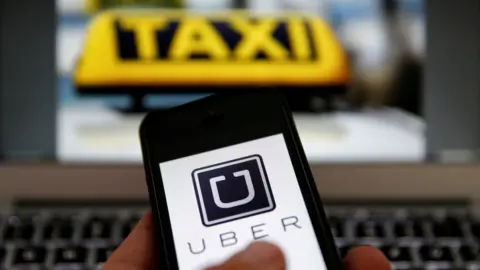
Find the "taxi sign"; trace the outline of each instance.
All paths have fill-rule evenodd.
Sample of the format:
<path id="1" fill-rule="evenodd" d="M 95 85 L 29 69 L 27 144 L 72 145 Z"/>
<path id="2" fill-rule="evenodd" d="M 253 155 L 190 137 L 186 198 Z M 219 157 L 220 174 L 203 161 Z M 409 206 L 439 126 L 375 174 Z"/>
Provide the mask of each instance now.
<path id="1" fill-rule="evenodd" d="M 286 14 L 279 16 L 254 16 L 240 12 L 232 12 L 208 14 L 155 10 L 132 11 L 118 10 L 102 13 L 95 17 L 88 28 L 83 51 L 75 70 L 75 82 L 80 92 L 99 91 L 103 88 L 127 87 L 181 86 L 248 86 L 252 85 L 291 86 L 334 86 L 345 85 L 349 78 L 346 54 L 329 26 L 321 18 L 291 14 Z"/>

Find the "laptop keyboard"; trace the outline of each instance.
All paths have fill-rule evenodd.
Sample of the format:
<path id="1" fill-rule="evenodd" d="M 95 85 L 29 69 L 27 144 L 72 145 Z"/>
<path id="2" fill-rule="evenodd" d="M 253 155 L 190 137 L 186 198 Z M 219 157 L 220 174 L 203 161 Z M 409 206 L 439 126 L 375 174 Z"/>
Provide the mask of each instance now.
<path id="1" fill-rule="evenodd" d="M 386 207 L 382 208 L 353 206 L 327 206 L 327 212 L 340 254 L 344 256 L 352 246 L 371 245 L 378 247 L 391 261 L 394 269 L 453 269 L 480 270 L 480 220 L 472 216 L 463 208 L 419 207 Z M 86 270 L 100 269 L 109 256 L 128 234 L 145 211 L 146 207 L 101 207 L 60 209 L 44 207 L 39 209 L 18 209 L 13 213 L 0 215 L 0 269 L 71 269 Z"/>

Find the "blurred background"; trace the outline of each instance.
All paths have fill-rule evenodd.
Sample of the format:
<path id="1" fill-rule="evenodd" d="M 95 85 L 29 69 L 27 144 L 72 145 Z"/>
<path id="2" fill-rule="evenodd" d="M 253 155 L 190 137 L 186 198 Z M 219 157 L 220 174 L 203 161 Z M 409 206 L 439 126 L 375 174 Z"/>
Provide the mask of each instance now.
<path id="1" fill-rule="evenodd" d="M 480 269 L 480 175 L 478 153 L 480 142 L 479 36 L 476 27 L 480 22 L 479 1 L 423 0 L 169 0 L 49 0 L 0 0 L 0 269 L 99 269 L 111 253 L 123 240 L 149 206 L 137 132 L 139 123 L 147 111 L 172 107 L 220 91 L 245 90 L 243 82 L 258 79 L 247 87 L 270 85 L 284 90 L 289 102 L 340 252 L 343 256 L 350 247 L 365 244 L 379 247 L 392 262 L 393 269 Z M 236 72 L 229 84 L 219 79 L 216 86 L 194 82 L 203 78 L 191 67 L 201 62 L 209 69 L 209 62 L 201 57 L 190 57 L 180 65 L 185 71 L 165 76 L 173 63 L 167 56 L 146 65 L 135 60 L 124 64 L 112 57 L 122 43 L 126 48 L 125 58 L 135 58 L 135 50 L 151 53 L 153 44 L 138 45 L 133 37 L 148 26 L 141 18 L 157 19 L 163 16 L 176 20 L 175 10 L 185 12 L 184 20 L 198 13 L 208 19 L 212 12 L 226 14 L 217 24 L 230 27 L 229 10 L 246 10 L 244 17 L 276 17 L 277 27 L 269 36 L 288 51 L 291 44 L 302 44 L 281 30 L 290 24 L 288 11 L 306 19 L 309 47 L 319 57 L 309 63 L 288 59 L 293 71 L 286 76 L 294 82 L 286 86 L 276 74 L 283 65 L 268 58 L 268 51 L 250 61 L 243 72 Z M 240 34 L 214 28 L 220 39 L 230 45 Z M 116 15 L 140 28 L 127 30 L 122 38 L 114 38 L 126 25 L 115 24 Z M 242 61 L 232 58 L 221 65 L 237 65 Z M 145 74 L 155 78 L 145 87 Z M 175 35 L 167 31 L 166 44 Z M 257 75 L 250 71 L 263 67 Z M 169 76 L 177 80 L 167 82 Z"/>
<path id="2" fill-rule="evenodd" d="M 194 12 L 223 12 L 241 9 L 255 15 L 269 14 L 279 15 L 288 11 L 308 16 L 318 16 L 335 33 L 333 38 L 326 35 L 320 37 L 340 42 L 339 49 L 348 57 L 346 70 L 329 70 L 331 77 L 344 72 L 350 73 L 334 89 L 330 84 L 319 82 L 306 92 L 296 87 L 286 92 L 292 107 L 296 112 L 304 143 L 314 147 L 305 147 L 311 160 L 325 162 L 418 162 L 425 158 L 425 127 L 421 105 L 423 68 L 425 55 L 425 21 L 424 2 L 420 0 L 308 0 L 271 0 L 265 1 L 243 0 L 170 0 L 119 1 L 95 0 L 57 0 L 57 58 L 58 94 L 57 157 L 64 162 L 140 162 L 141 154 L 137 139 L 137 126 L 144 112 L 150 109 L 168 108 L 209 94 L 202 83 L 187 86 L 188 90 L 171 90 L 159 80 L 155 89 L 139 97 L 135 94 L 136 90 L 124 91 L 117 89 L 95 89 L 86 93 L 77 90 L 74 79 L 77 64 L 84 51 L 86 39 L 95 44 L 93 29 L 100 27 L 92 23 L 93 19 L 111 9 L 133 10 L 150 8 L 155 11 L 176 9 Z M 238 74 L 237 79 L 239 86 L 249 75 Z M 261 85 L 282 86 L 273 82 L 267 81 Z M 183 75 L 186 79 L 195 75 L 186 71 Z M 325 76 L 325 70 L 318 69 L 319 77 Z M 225 86 L 227 90 L 235 88 L 235 84 Z M 314 41 L 314 47 L 322 47 L 318 41 Z M 138 111 L 138 102 L 144 109 Z M 274 71 L 276 63 L 272 62 L 271 66 Z M 321 51 L 326 54 L 334 54 L 328 51 Z"/>

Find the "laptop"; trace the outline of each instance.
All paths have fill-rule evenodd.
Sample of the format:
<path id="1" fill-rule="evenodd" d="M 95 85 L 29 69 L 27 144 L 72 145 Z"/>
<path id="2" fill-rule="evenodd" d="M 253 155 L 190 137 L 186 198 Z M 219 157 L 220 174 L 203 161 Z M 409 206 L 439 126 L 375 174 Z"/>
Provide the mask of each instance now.
<path id="1" fill-rule="evenodd" d="M 479 21 L 477 2 L 426 1 L 428 26 L 421 112 L 397 105 L 379 107 L 372 104 L 358 108 L 341 109 L 319 113 L 295 111 L 295 120 L 342 256 L 352 246 L 365 244 L 376 246 L 387 255 L 395 269 L 480 269 L 479 246 L 480 242 L 480 172 L 476 151 L 480 143 L 480 101 L 477 81 L 478 59 L 471 57 L 478 52 L 478 36 L 466 33 Z M 0 39 L 6 41 L 1 45 L 0 114 L 0 151 L 2 158 L 0 166 L 0 269 L 100 269 L 110 254 L 128 234 L 143 213 L 148 210 L 147 193 L 139 149 L 135 147 L 136 129 L 142 115 L 117 109 L 130 103 L 126 96 L 97 96 L 76 102 L 77 94 L 68 91 L 68 78 L 55 75 L 61 61 L 53 48 L 65 48 L 78 46 L 82 33 L 78 28 L 65 33 L 57 23 L 54 1 L 20 1 L 2 0 Z M 199 93 L 193 94 L 156 96 L 147 101 L 156 106 L 177 104 L 201 97 Z M 57 21 L 72 25 L 85 20 L 84 15 L 73 13 Z M 341 23 L 342 15 L 328 20 L 347 33 L 355 31 Z M 61 1 L 70 11 L 82 5 L 81 1 Z M 346 34 L 346 42 L 356 39 Z M 455 52 L 455 58 L 444 52 Z M 373 22 L 362 21 L 366 26 Z"/>

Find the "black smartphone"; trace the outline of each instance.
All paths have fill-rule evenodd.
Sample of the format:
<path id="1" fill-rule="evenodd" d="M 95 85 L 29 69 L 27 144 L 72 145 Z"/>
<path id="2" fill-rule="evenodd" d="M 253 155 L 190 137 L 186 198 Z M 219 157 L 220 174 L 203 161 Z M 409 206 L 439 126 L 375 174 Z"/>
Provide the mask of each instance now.
<path id="1" fill-rule="evenodd" d="M 277 244 L 285 253 L 288 269 L 308 270 L 341 269 L 341 264 L 330 228 L 290 111 L 282 94 L 275 90 L 232 94 L 218 94 L 167 110 L 150 112 L 144 119 L 140 127 L 140 135 L 150 201 L 154 217 L 160 264 L 163 269 L 200 269 L 220 263 L 254 241 L 263 240 Z"/>

